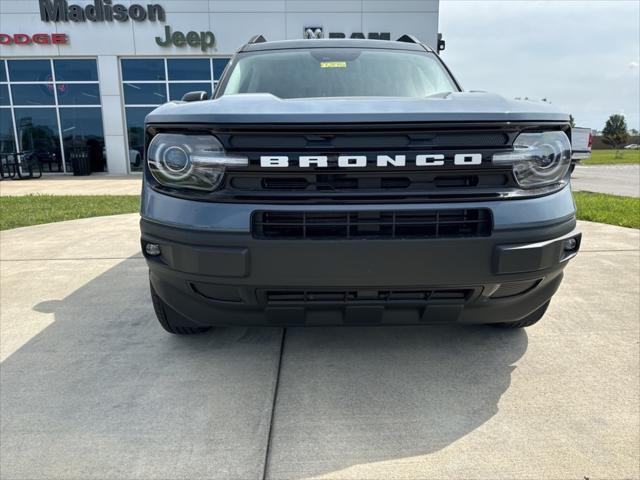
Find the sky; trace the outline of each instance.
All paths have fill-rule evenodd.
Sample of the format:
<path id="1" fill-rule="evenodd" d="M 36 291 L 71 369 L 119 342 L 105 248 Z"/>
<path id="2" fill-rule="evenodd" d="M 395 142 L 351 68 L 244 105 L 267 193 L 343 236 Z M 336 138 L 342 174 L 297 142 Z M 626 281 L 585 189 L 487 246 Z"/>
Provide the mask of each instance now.
<path id="1" fill-rule="evenodd" d="M 465 90 L 486 90 L 511 98 L 519 97 L 539 100 L 545 97 L 562 111 L 573 115 L 577 125 L 602 130 L 609 115 L 616 113 L 625 115 L 628 128 L 640 129 L 640 0 L 550 0 L 546 1 L 526 0 L 440 0 L 439 29 L 446 43 L 446 50 L 440 54 Z"/>

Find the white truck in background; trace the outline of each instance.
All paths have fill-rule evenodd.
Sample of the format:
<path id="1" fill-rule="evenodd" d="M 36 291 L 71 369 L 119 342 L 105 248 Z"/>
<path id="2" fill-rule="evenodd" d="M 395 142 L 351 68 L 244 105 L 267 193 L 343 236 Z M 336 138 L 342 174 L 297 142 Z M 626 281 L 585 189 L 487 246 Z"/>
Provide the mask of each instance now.
<path id="1" fill-rule="evenodd" d="M 572 174 L 576 165 L 576 164 L 583 160 L 591 157 L 592 145 L 592 132 L 590 128 L 572 127 L 571 130 L 572 160 L 570 170 Z"/>

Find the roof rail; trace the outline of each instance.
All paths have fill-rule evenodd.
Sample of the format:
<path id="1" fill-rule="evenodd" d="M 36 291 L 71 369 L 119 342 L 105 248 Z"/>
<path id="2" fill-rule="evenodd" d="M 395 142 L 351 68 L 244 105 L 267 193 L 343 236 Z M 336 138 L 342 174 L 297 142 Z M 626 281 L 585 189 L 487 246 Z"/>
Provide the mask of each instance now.
<path id="1" fill-rule="evenodd" d="M 404 34 L 395 41 L 407 43 L 413 43 L 421 46 L 430 52 L 433 52 L 433 49 L 419 40 L 415 35 L 408 34 Z"/>
<path id="2" fill-rule="evenodd" d="M 267 41 L 265 37 L 264 36 L 259 34 L 252 37 L 251 37 L 247 43 L 247 44 L 251 44 L 264 43 Z"/>
<path id="3" fill-rule="evenodd" d="M 408 34 L 404 34 L 396 40 L 399 42 L 411 43 L 420 44 L 421 46 L 421 42 L 418 40 L 416 36 Z"/>

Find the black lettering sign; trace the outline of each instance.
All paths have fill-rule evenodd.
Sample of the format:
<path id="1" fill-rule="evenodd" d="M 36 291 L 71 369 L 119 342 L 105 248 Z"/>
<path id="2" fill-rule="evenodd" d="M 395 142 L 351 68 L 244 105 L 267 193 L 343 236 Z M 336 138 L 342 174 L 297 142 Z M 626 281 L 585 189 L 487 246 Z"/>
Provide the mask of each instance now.
<path id="1" fill-rule="evenodd" d="M 180 47 L 188 46 L 193 47 L 199 47 L 203 52 L 215 46 L 215 37 L 213 33 L 209 31 L 199 31 L 201 32 L 191 31 L 187 32 L 186 34 L 180 31 L 171 32 L 171 26 L 165 26 L 164 33 L 164 38 L 159 37 L 155 37 L 155 40 L 158 46 L 167 47 L 171 46 Z"/>
<path id="2" fill-rule="evenodd" d="M 51 21 L 55 22 L 64 21 L 68 21 L 67 8 L 66 1 L 62 0 L 54 0 L 53 2 L 50 0 L 39 0 L 40 12 L 41 20 L 46 22 Z"/>
<path id="3" fill-rule="evenodd" d="M 133 4 L 132 4 L 129 9 L 129 15 L 132 20 L 140 22 L 145 20 L 147 16 L 146 11 L 141 5 Z"/>
<path id="4" fill-rule="evenodd" d="M 84 22 L 85 20 L 84 10 L 78 5 L 71 5 L 68 10 L 68 19 L 74 22 Z"/>
<path id="5" fill-rule="evenodd" d="M 391 39 L 390 32 L 370 32 L 368 33 L 368 37 L 369 39 L 380 40 L 385 40 L 389 41 Z"/>
<path id="6" fill-rule="evenodd" d="M 117 4 L 113 6 L 114 19 L 120 22 L 124 22 L 128 20 L 128 14 L 127 10 L 125 6 L 120 4 Z"/>
<path id="7" fill-rule="evenodd" d="M 69 5 L 67 0 L 39 0 L 40 16 L 43 22 L 83 22 L 87 21 L 94 22 L 115 21 L 124 22 L 130 19 L 137 22 L 148 21 L 159 21 L 163 23 L 166 19 L 166 15 L 162 6 L 158 4 L 152 4 L 142 5 L 134 3 L 127 7 L 121 4 L 113 4 L 111 0 L 94 0 L 92 4 L 84 6 L 73 4 Z"/>

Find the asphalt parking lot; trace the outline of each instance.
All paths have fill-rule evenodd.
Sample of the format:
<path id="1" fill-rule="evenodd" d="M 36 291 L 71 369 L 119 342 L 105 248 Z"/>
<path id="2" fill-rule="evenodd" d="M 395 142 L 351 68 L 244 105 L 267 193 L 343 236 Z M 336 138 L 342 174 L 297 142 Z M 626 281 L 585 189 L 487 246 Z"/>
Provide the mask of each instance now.
<path id="1" fill-rule="evenodd" d="M 633 197 L 640 197 L 640 165 L 599 165 L 577 166 L 571 178 L 572 189 L 575 191 L 586 191 L 609 194 Z"/>
<path id="2" fill-rule="evenodd" d="M 541 324 L 523 331 L 504 331 L 483 327 L 454 326 L 302 329 L 225 328 L 197 337 L 179 338 L 164 333 L 156 323 L 149 298 L 145 264 L 139 253 L 137 214 L 79 220 L 0 232 L 0 355 L 1 478 L 8 479 L 215 478 L 228 479 L 295 478 L 384 479 L 435 478 L 515 479 L 566 478 L 639 478 L 640 231 L 582 222 L 583 250 L 567 269 L 565 281 Z"/>

